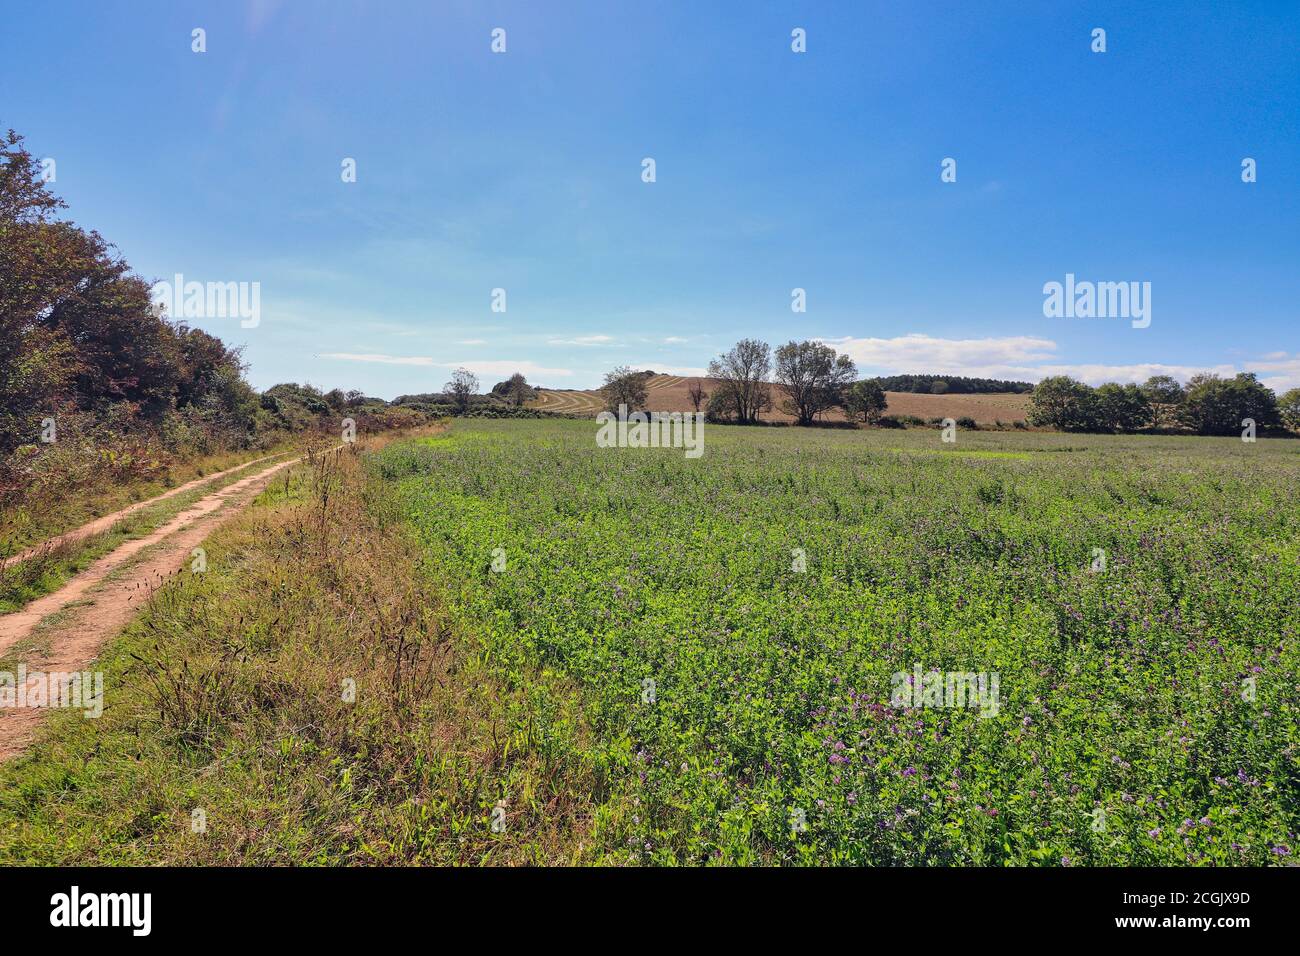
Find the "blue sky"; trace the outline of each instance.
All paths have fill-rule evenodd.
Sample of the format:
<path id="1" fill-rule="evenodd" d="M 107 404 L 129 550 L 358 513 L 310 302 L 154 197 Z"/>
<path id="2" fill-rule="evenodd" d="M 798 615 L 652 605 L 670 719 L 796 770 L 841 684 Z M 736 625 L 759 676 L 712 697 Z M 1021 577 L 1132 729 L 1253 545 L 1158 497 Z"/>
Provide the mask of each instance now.
<path id="1" fill-rule="evenodd" d="M 193 323 L 244 346 L 258 388 L 293 379 L 385 396 L 439 389 L 457 364 L 476 370 L 486 387 L 517 369 L 549 387 L 590 387 L 614 364 L 691 374 L 740 337 L 825 339 L 852 354 L 864 374 L 922 371 L 1033 379 L 1062 370 L 1095 381 L 1249 368 L 1278 388 L 1300 385 L 1300 3 L 1005 4 L 768 2 L 168 2 L 51 2 L 7 6 L 0 38 L 0 124 L 22 132 L 36 156 L 52 158 L 69 217 L 104 234 L 146 278 L 261 283 L 261 324 L 212 317 Z M 1151 326 L 1138 330 L 1123 318 L 1045 318 L 1043 286 L 1070 273 L 1082 280 L 1151 282 Z M 957 182 L 939 181 L 943 158 L 957 159 Z M 1241 182 L 1242 158 L 1256 159 L 1258 182 Z M 791 289 L 806 289 L 807 312 L 791 312 Z M 791 52 L 793 28 L 806 29 L 807 53 Z M 1093 27 L 1106 29 L 1106 53 L 1091 52 Z M 207 53 L 191 52 L 193 28 L 206 30 Z M 491 52 L 491 30 L 506 30 L 506 53 Z M 506 289 L 506 313 L 491 311 L 492 289 Z M 341 162 L 356 159 L 357 182 L 342 182 Z M 656 182 L 642 182 L 642 158 L 656 160 Z"/>

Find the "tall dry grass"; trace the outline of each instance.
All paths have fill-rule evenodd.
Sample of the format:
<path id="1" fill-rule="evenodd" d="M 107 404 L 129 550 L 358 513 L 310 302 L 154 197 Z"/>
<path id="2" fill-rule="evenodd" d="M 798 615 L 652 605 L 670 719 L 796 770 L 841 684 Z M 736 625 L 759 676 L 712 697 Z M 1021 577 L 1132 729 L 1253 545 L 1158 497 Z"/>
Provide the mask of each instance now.
<path id="1" fill-rule="evenodd" d="M 207 573 L 183 573 L 153 595 L 143 613 L 105 655 L 106 710 L 98 722 L 58 713 L 32 753 L 0 769 L 0 861 L 36 863 L 381 864 L 581 863 L 601 783 L 599 772 L 572 756 L 584 733 L 573 688 L 553 675 L 538 675 L 536 685 L 550 688 L 543 708 L 535 691 L 505 687 L 488 677 L 475 637 L 452 631 L 382 486 L 369 475 L 364 453 L 349 450 L 319 454 L 268 489 L 257 505 L 209 539 Z M 201 811 L 204 832 L 194 832 L 195 811 Z"/>

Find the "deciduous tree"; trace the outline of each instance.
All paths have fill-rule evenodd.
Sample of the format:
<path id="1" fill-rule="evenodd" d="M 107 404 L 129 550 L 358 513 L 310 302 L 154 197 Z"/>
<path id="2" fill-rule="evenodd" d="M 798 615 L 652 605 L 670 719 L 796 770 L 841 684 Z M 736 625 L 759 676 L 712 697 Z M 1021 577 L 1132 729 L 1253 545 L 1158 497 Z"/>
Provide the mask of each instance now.
<path id="1" fill-rule="evenodd" d="M 1178 407 L 1184 399 L 1184 389 L 1176 379 L 1167 375 L 1151 376 L 1140 388 L 1148 402 L 1151 410 L 1151 423 L 1155 428 L 1168 427 L 1176 422 Z"/>
<path id="2" fill-rule="evenodd" d="M 1188 381 L 1185 398 L 1179 410 L 1179 419 L 1182 424 L 1202 434 L 1227 435 L 1240 433 L 1245 419 L 1252 419 L 1259 428 L 1278 424 L 1280 420 L 1276 397 L 1272 391 L 1259 383 L 1254 373 L 1242 372 L 1229 380 L 1210 373 L 1197 374 Z"/>
<path id="3" fill-rule="evenodd" d="M 468 410 L 471 396 L 477 393 L 479 388 L 479 379 L 471 372 L 463 367 L 455 370 L 451 379 L 444 387 L 444 392 L 452 397 L 453 403 L 458 414 L 463 414 Z"/>
<path id="4" fill-rule="evenodd" d="M 845 406 L 850 418 L 860 420 L 868 424 L 874 424 L 887 408 L 887 399 L 885 393 L 875 381 L 867 380 L 853 383 L 845 392 Z"/>
<path id="5" fill-rule="evenodd" d="M 1031 424 L 1068 431 L 1092 431 L 1096 424 L 1094 391 L 1089 386 L 1068 376 L 1051 376 L 1040 381 L 1032 393 L 1028 411 L 1028 419 Z"/>
<path id="6" fill-rule="evenodd" d="M 849 356 L 836 353 L 830 346 L 811 341 L 796 342 L 792 341 L 776 349 L 775 378 L 785 391 L 784 410 L 795 416 L 798 424 L 809 425 L 827 410 L 843 404 L 845 388 L 856 378 L 856 369 Z"/>
<path id="7" fill-rule="evenodd" d="M 708 393 L 704 390 L 702 381 L 699 379 L 694 379 L 688 388 L 688 397 L 692 404 L 695 412 L 699 412 L 703 403 L 708 397 Z"/>
<path id="8" fill-rule="evenodd" d="M 614 413 L 619 412 L 619 406 L 624 405 L 629 412 L 644 409 L 646 402 L 646 374 L 623 365 L 605 373 L 601 392 L 607 409 Z"/>
<path id="9" fill-rule="evenodd" d="M 1283 422 L 1286 426 L 1294 430 L 1300 430 L 1300 388 L 1294 388 L 1285 393 L 1278 401 L 1279 412 Z"/>
<path id="10" fill-rule="evenodd" d="M 732 349 L 710 362 L 708 375 L 718 381 L 710 406 L 710 412 L 725 408 L 740 423 L 756 422 L 761 412 L 771 407 L 770 385 L 768 381 L 771 370 L 771 350 L 769 344 L 753 339 L 745 339 L 737 343 Z"/>

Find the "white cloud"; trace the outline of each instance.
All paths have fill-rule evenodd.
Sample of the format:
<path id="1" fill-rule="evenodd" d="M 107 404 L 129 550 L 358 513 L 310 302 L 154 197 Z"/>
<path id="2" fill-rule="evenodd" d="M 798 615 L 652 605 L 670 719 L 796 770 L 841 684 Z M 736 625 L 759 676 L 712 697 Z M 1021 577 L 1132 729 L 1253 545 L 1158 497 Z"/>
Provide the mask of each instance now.
<path id="1" fill-rule="evenodd" d="M 628 363 L 630 368 L 642 370 L 653 370 L 658 373 L 686 377 L 707 377 L 707 370 L 703 368 L 674 366 L 668 366 L 655 361 L 641 362 Z"/>
<path id="2" fill-rule="evenodd" d="M 1069 375 L 1093 385 L 1109 382 L 1142 382 L 1154 375 L 1169 375 L 1182 381 L 1202 371 L 1231 377 L 1241 370 L 1258 372 L 1263 383 L 1278 392 L 1300 385 L 1300 355 L 1272 352 L 1257 360 L 1247 360 L 1239 364 L 1187 365 L 1152 362 L 1120 364 L 1062 362 L 1056 342 L 1033 336 L 992 337 L 979 339 L 948 339 L 914 333 L 892 338 L 845 338 L 820 340 L 848 354 L 864 372 L 891 374 L 916 373 L 948 374 L 1035 382 L 1049 375 Z"/>
<path id="3" fill-rule="evenodd" d="M 1199 371 L 1231 376 L 1240 371 L 1255 371 L 1266 386 L 1279 393 L 1300 386 L 1300 355 L 1273 351 L 1256 360 L 1248 359 L 1238 364 L 1194 365 L 1141 362 L 1128 364 L 1072 363 L 1062 362 L 1056 342 L 1033 336 L 992 337 L 979 339 L 949 339 L 914 333 L 892 338 L 858 338 L 820 339 L 850 356 L 863 374 L 933 373 L 1036 382 L 1046 376 L 1066 374 L 1093 385 L 1109 382 L 1141 382 L 1154 375 L 1169 375 L 1184 382 Z M 321 357 L 335 360 L 451 369 L 464 366 L 483 378 L 502 378 L 519 371 L 531 380 L 573 377 L 572 369 L 545 367 L 532 361 L 492 360 L 437 361 L 430 356 L 397 356 L 378 353 L 325 353 Z M 708 371 L 700 367 L 668 366 L 653 360 L 626 363 L 631 367 L 688 377 L 705 377 Z M 471 340 L 459 344 L 486 344 L 485 340 Z"/>
<path id="4" fill-rule="evenodd" d="M 499 360 L 470 360 L 450 362 L 439 362 L 428 356 L 395 356 L 372 353 L 325 353 L 320 357 L 344 361 L 377 363 L 396 365 L 447 368 L 451 369 L 464 367 L 478 375 L 504 377 L 519 371 L 528 377 L 541 376 L 548 377 L 571 377 L 574 373 L 569 369 L 545 367 L 531 361 Z"/>
<path id="5" fill-rule="evenodd" d="M 468 360 L 463 362 L 441 363 L 450 368 L 464 367 L 483 377 L 490 376 L 503 379 L 516 372 L 523 373 L 531 382 L 542 378 L 571 377 L 574 373 L 571 369 L 545 367 L 531 361 L 499 360 L 482 361 Z"/>
<path id="6" fill-rule="evenodd" d="M 583 347 L 610 345 L 615 341 L 612 336 L 600 334 L 581 336 L 570 339 L 549 339 L 547 344 L 554 346 L 585 346 Z"/>
<path id="7" fill-rule="evenodd" d="M 1247 364 L 1247 368 L 1260 373 L 1260 380 L 1267 386 L 1280 393 L 1300 386 L 1300 353 L 1289 355 L 1285 352 L 1273 352 L 1265 356 L 1263 360 Z"/>
<path id="8" fill-rule="evenodd" d="M 677 336 L 669 336 L 663 339 L 663 344 L 684 344 L 688 341 L 686 338 Z"/>
<path id="9" fill-rule="evenodd" d="M 488 344 L 486 339 L 466 339 L 458 342 L 457 344 L 464 346 L 476 346 Z"/>
<path id="10" fill-rule="evenodd" d="M 916 333 L 892 338 L 858 338 L 822 339 L 848 355 L 861 367 L 899 373 L 942 373 L 989 377 L 1004 377 L 999 370 L 1022 369 L 1029 363 L 1056 358 L 1057 344 L 1051 340 L 1030 336 L 994 337 L 979 339 L 947 339 Z"/>
<path id="11" fill-rule="evenodd" d="M 351 353 L 323 353 L 320 357 L 345 361 L 379 363 L 397 365 L 420 366 L 433 366 L 441 364 L 426 356 L 394 356 L 369 353 L 365 354 Z"/>
<path id="12" fill-rule="evenodd" d="M 1239 369 L 1229 364 L 1210 366 L 1190 366 L 1155 363 L 1140 363 L 1127 365 L 1085 364 L 1072 364 L 1046 365 L 1026 370 L 1034 373 L 1036 378 L 1052 375 L 1067 375 L 1093 385 L 1098 385 L 1105 382 L 1140 383 L 1155 375 L 1168 375 L 1184 382 L 1193 375 L 1202 372 L 1210 372 L 1227 376 L 1235 375 Z"/>

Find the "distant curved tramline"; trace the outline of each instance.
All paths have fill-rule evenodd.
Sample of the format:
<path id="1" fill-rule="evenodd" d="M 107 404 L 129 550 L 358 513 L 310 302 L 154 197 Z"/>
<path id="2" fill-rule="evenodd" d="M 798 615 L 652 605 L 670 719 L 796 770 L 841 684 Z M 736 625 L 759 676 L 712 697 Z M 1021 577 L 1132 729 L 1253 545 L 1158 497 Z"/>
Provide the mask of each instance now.
<path id="1" fill-rule="evenodd" d="M 583 391 L 538 389 L 538 397 L 528 406 L 543 411 L 574 414 L 587 413 L 594 414 L 604 409 L 604 402 L 598 390 L 587 390 Z M 654 376 L 647 380 L 646 385 L 647 392 L 656 392 L 681 386 L 688 381 L 686 377 L 662 374 Z"/>

